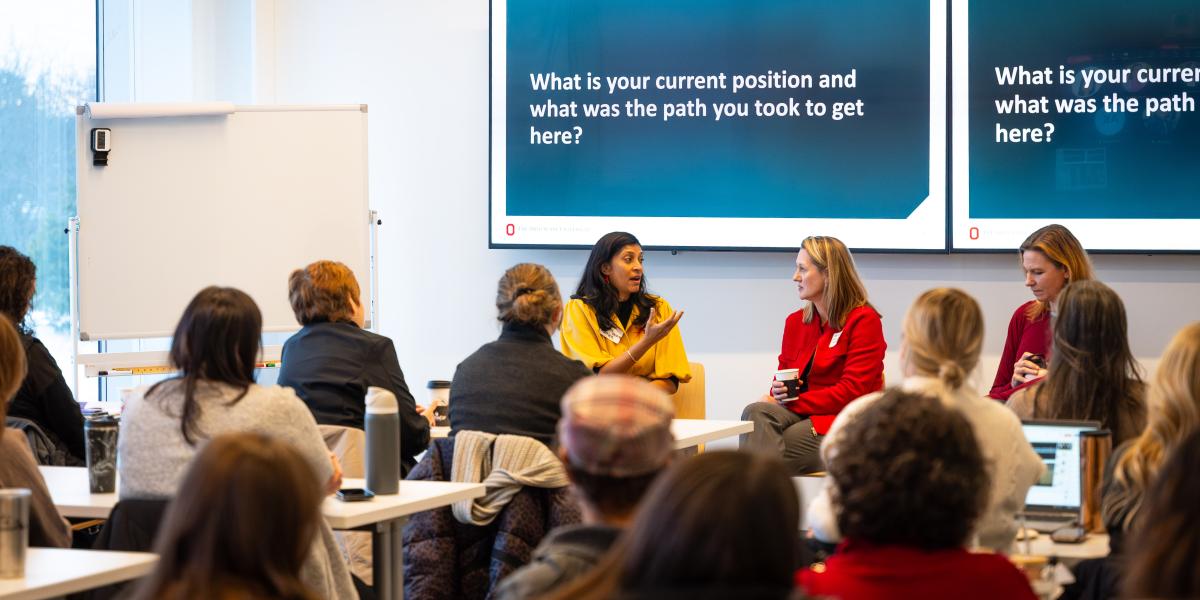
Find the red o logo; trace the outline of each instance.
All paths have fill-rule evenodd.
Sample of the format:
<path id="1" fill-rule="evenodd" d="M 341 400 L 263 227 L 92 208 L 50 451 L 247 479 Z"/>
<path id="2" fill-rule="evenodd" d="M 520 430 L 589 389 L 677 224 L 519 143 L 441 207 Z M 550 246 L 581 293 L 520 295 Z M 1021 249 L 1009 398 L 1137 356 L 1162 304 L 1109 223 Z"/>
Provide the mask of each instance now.
<path id="1" fill-rule="evenodd" d="M 971 227 L 969 230 L 969 238 L 972 240 L 978 240 L 980 233 L 978 227 Z"/>
<path id="2" fill-rule="evenodd" d="M 511 237 L 515 234 L 515 227 L 512 223 L 506 225 L 506 234 Z"/>

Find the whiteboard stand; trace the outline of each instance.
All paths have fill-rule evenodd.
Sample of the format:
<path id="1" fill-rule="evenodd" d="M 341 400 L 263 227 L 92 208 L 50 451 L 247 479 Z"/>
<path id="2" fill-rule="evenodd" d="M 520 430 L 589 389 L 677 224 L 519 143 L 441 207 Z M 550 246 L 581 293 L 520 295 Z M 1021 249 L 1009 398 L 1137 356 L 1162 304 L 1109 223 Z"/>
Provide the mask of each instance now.
<path id="1" fill-rule="evenodd" d="M 80 396 L 79 381 L 79 348 L 80 334 L 79 330 L 78 281 L 77 271 L 78 267 L 77 255 L 79 219 L 77 215 L 69 219 L 66 231 L 68 239 L 69 298 L 72 351 L 71 367 L 72 377 L 72 389 L 77 400 Z"/>

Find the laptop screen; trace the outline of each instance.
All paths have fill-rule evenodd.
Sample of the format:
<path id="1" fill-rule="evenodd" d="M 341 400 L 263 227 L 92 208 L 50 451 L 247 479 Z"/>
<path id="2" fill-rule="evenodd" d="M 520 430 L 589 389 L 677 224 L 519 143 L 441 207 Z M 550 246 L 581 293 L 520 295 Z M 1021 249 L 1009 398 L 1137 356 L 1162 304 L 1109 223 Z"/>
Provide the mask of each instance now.
<path id="1" fill-rule="evenodd" d="M 1095 430 L 1099 424 L 1092 422 L 1077 422 L 1025 421 L 1022 426 L 1027 439 L 1047 467 L 1042 478 L 1030 488 L 1026 500 L 1026 509 L 1079 510 L 1082 501 L 1081 444 L 1080 432 Z"/>

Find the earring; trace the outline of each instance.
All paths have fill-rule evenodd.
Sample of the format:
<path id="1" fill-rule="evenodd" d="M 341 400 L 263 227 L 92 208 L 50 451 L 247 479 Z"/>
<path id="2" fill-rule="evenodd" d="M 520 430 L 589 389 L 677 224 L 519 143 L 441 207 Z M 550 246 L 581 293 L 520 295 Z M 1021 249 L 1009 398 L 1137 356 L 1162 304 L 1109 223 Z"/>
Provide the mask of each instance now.
<path id="1" fill-rule="evenodd" d="M 610 280 L 609 275 L 605 274 L 606 275 L 602 275 L 603 280 L 605 284 L 609 283 Z"/>

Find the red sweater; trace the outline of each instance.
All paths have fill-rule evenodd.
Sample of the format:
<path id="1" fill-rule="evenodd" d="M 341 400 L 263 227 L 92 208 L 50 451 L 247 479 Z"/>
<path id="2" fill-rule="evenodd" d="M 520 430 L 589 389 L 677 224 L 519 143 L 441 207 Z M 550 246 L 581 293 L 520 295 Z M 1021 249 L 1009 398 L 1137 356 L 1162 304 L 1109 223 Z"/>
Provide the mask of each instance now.
<path id="1" fill-rule="evenodd" d="M 969 598 L 973 600 L 1032 600 L 1036 598 L 1027 579 L 1020 570 L 1001 555 L 971 553 L 961 548 L 928 552 L 901 546 L 876 546 L 869 543 L 844 541 L 838 548 L 838 553 L 828 559 L 822 573 L 806 568 L 796 572 L 795 581 L 811 597 L 828 597 L 843 600 L 865 600 L 884 599 L 895 600 L 918 599 L 925 600 Z"/>
<path id="2" fill-rule="evenodd" d="M 809 416 L 818 435 L 825 435 L 841 409 L 854 399 L 883 388 L 883 360 L 886 347 L 879 314 L 870 306 L 861 306 L 850 311 L 843 328 L 838 332 L 827 324 L 821 324 L 819 317 L 815 315 L 810 323 L 803 323 L 803 310 L 793 313 L 787 318 L 778 363 L 778 369 L 804 369 L 812 357 L 812 365 L 805 382 L 807 388 L 799 394 L 798 399 L 783 405 L 795 413 Z"/>
<path id="3" fill-rule="evenodd" d="M 1026 316 L 1026 311 L 1035 301 L 1031 301 L 1022 305 L 1016 310 L 1011 318 L 1004 347 L 993 384 L 988 396 L 1000 400 L 1005 400 L 1017 390 L 1011 386 L 1015 362 L 1026 352 L 1043 355 L 1048 364 L 1052 337 L 1050 312 L 1045 311 L 1031 322 Z"/>

